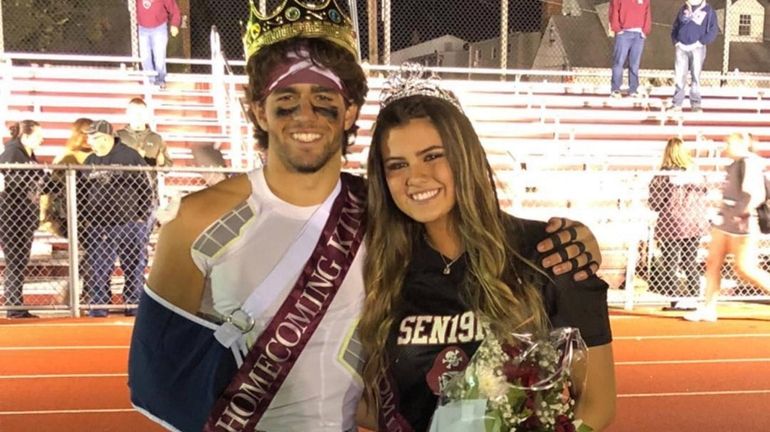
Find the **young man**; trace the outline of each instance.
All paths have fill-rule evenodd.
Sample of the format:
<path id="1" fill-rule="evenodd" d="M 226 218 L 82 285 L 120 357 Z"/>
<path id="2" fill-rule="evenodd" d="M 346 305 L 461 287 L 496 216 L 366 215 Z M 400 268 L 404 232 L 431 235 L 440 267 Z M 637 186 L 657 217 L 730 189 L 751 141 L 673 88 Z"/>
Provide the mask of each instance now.
<path id="1" fill-rule="evenodd" d="M 611 96 L 617 98 L 621 97 L 620 89 L 622 84 L 624 65 L 628 61 L 629 85 L 629 96 L 634 97 L 638 96 L 639 76 L 639 69 L 645 40 L 650 33 L 651 27 L 651 15 L 650 0 L 611 0 L 609 10 L 610 27 L 615 36 L 611 85 Z"/>
<path id="2" fill-rule="evenodd" d="M 136 150 L 145 160 L 149 166 L 171 166 L 173 163 L 168 154 L 168 150 L 161 136 L 150 128 L 148 121 L 149 116 L 146 104 L 142 98 L 134 98 L 129 102 L 126 112 L 128 123 L 123 129 L 118 130 L 117 135 L 121 142 Z"/>
<path id="3" fill-rule="evenodd" d="M 152 212 L 152 188 L 147 172 L 108 170 L 85 171 L 78 185 L 82 199 L 81 215 L 84 228 L 83 238 L 86 264 L 85 289 L 89 305 L 106 305 L 111 303 L 111 281 L 115 260 L 119 257 L 125 280 L 123 294 L 124 304 L 137 304 L 144 284 L 144 273 L 147 264 L 148 222 Z M 120 142 L 114 135 L 112 125 L 103 119 L 93 123 L 87 131 L 87 142 L 94 151 L 84 161 L 84 165 L 127 165 L 146 166 L 144 159 L 133 149 Z M 88 315 L 92 317 L 105 317 L 109 312 L 105 309 L 91 309 Z M 128 308 L 124 311 L 127 316 L 135 316 L 135 309 Z"/>
<path id="4" fill-rule="evenodd" d="M 145 72 L 156 72 L 156 76 L 152 78 L 154 84 L 163 89 L 166 84 L 166 54 L 169 31 L 172 37 L 178 36 L 181 17 L 179 8 L 175 0 L 136 0 L 136 9 L 142 66 Z"/>
<path id="5" fill-rule="evenodd" d="M 362 272 L 365 186 L 362 179 L 341 172 L 342 158 L 367 92 L 366 78 L 356 59 L 355 36 L 349 20 L 332 1 L 324 10 L 304 10 L 293 4 L 284 13 L 293 19 L 279 24 L 261 17 L 253 6 L 246 37 L 249 83 L 247 93 L 260 144 L 267 152 L 265 168 L 229 179 L 184 198 L 177 217 L 162 228 L 153 266 L 135 324 L 129 363 L 129 381 L 134 406 L 166 425 L 182 431 L 355 431 L 355 413 L 362 389 L 359 375 L 362 360 L 356 330 L 364 295 Z M 548 256 L 549 264 L 590 268 L 581 277 L 597 269 L 598 249 L 590 232 L 580 224 L 556 220 L 552 231 L 562 227 L 561 235 L 544 243 L 545 250 L 562 243 L 562 255 Z M 585 247 L 567 240 L 585 240 L 591 250 L 575 258 Z"/>
<path id="6" fill-rule="evenodd" d="M 688 75 L 691 79 L 690 88 L 690 104 L 692 112 L 701 112 L 700 76 L 707 52 L 707 46 L 714 41 L 719 32 L 718 20 L 714 9 L 704 0 L 685 0 L 685 3 L 679 11 L 673 24 L 671 36 L 676 51 L 675 66 L 675 90 L 672 111 L 681 111 L 685 95 L 685 91 Z"/>

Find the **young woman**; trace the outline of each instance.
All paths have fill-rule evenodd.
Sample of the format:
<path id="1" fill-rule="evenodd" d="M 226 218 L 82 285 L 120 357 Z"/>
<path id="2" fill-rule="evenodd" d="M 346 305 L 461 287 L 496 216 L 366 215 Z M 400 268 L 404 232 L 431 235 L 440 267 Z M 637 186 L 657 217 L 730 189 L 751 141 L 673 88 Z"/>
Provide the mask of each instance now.
<path id="1" fill-rule="evenodd" d="M 695 310 L 695 299 L 700 293 L 700 271 L 697 261 L 697 253 L 701 237 L 706 234 L 708 222 L 705 216 L 707 208 L 706 197 L 707 191 L 703 177 L 697 178 L 690 171 L 693 164 L 687 148 L 680 138 L 674 137 L 669 139 L 665 148 L 660 170 L 668 173 L 655 176 L 649 186 L 649 207 L 658 214 L 655 233 L 661 255 L 660 266 L 654 273 L 651 289 L 658 293 L 677 297 L 686 296 L 685 300 L 671 302 L 671 307 L 664 309 L 687 310 Z M 686 274 L 684 290 L 679 289 L 679 272 Z"/>
<path id="2" fill-rule="evenodd" d="M 368 161 L 368 209 L 367 256 L 365 262 L 366 300 L 359 333 L 368 359 L 363 377 L 369 402 L 374 400 L 380 415 L 380 430 L 389 430 L 385 414 L 394 410 L 415 431 L 427 431 L 438 400 L 437 395 L 448 377 L 464 369 L 484 336 L 481 323 L 489 325 L 490 330 L 504 336 L 511 331 L 541 333 L 551 327 L 578 326 L 589 347 L 588 362 L 579 367 L 586 379 L 575 377 L 576 416 L 597 431 L 607 426 L 614 415 L 615 391 L 611 338 L 606 301 L 606 283 L 594 276 L 578 283 L 563 275 L 552 279 L 535 266 L 540 262 L 535 243 L 545 236 L 545 223 L 518 219 L 500 210 L 490 166 L 475 131 L 452 94 L 418 85 L 394 100 L 386 100 L 377 118 Z M 393 405 L 382 406 L 377 387 L 383 377 L 393 385 Z"/>
<path id="3" fill-rule="evenodd" d="M 51 177 L 51 181 L 48 187 L 50 193 L 41 197 L 41 206 L 43 210 L 44 220 L 43 229 L 63 237 L 67 237 L 66 214 L 66 186 L 65 171 L 59 170 L 53 170 Z M 53 160 L 53 164 L 71 165 L 82 165 L 92 150 L 88 144 L 86 131 L 93 123 L 91 119 L 85 118 L 79 118 L 71 125 L 71 134 L 62 152 Z"/>
<path id="4" fill-rule="evenodd" d="M 23 306 L 22 292 L 26 268 L 29 262 L 34 234 L 40 223 L 40 194 L 42 189 L 44 175 L 41 170 L 10 169 L 2 171 L 3 179 L 3 187 L 0 193 L 0 241 L 6 261 L 4 295 L 6 304 L 12 306 Z M 11 140 L 6 143 L 4 151 L 0 156 L 0 163 L 22 164 L 37 163 L 35 151 L 43 141 L 43 132 L 38 122 L 31 120 L 25 120 L 10 126 Z M 8 318 L 34 318 L 37 317 L 25 309 L 14 309 L 7 312 Z"/>
<path id="5" fill-rule="evenodd" d="M 712 322 L 717 320 L 716 303 L 720 292 L 721 270 L 727 254 L 734 254 L 735 271 L 741 278 L 770 294 L 770 273 L 761 269 L 758 264 L 757 244 L 759 229 L 755 208 L 765 200 L 764 163 L 752 150 L 751 136 L 735 133 L 727 136 L 724 156 L 733 159 L 733 163 L 726 168 L 726 178 L 722 188 L 722 202 L 720 208 L 720 219 L 712 227 L 708 255 L 706 261 L 706 281 L 705 302 L 695 311 L 687 314 L 683 317 L 689 321 L 707 321 Z"/>

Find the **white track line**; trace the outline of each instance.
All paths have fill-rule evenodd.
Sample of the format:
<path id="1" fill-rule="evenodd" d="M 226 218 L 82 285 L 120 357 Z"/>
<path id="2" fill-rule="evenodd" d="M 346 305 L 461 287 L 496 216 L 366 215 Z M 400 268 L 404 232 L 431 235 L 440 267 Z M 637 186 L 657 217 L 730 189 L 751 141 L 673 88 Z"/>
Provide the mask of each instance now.
<path id="1" fill-rule="evenodd" d="M 706 359 L 684 360 L 663 360 L 655 361 L 657 360 L 639 361 L 616 361 L 614 365 L 618 366 L 654 365 L 668 365 L 691 364 L 712 364 L 735 363 L 749 363 L 756 362 L 761 363 L 770 362 L 770 358 L 735 358 L 731 359 Z"/>
<path id="2" fill-rule="evenodd" d="M 662 340 L 693 339 L 720 339 L 731 338 L 729 339 L 738 338 L 770 338 L 770 333 L 743 333 L 739 334 L 709 334 L 705 335 L 701 334 L 675 335 L 661 335 L 639 336 L 621 336 L 613 337 L 613 340 L 617 341 L 634 340 Z"/>
<path id="3" fill-rule="evenodd" d="M 35 379 L 67 379 L 74 378 L 78 379 L 83 378 L 118 378 L 127 377 L 128 373 L 106 373 L 104 374 L 45 374 L 23 375 L 0 375 L 0 380 Z"/>
<path id="4" fill-rule="evenodd" d="M 27 346 L 5 347 L 0 347 L 0 351 L 25 351 L 62 350 L 98 350 L 121 349 L 128 349 L 129 345 L 101 345 L 99 346 Z"/>
<path id="5" fill-rule="evenodd" d="M 761 390 L 756 390 L 714 391 L 692 392 L 679 392 L 657 393 L 624 394 L 619 394 L 617 398 L 635 398 L 658 397 L 670 397 L 693 396 L 741 395 L 770 394 L 770 389 L 765 389 Z"/>
<path id="6" fill-rule="evenodd" d="M 92 414 L 115 413 L 137 412 L 132 408 L 128 408 L 124 409 L 104 409 L 62 410 L 51 410 L 29 411 L 0 411 L 0 416 L 23 415 L 33 415 L 54 414 L 52 415 L 61 414 Z"/>

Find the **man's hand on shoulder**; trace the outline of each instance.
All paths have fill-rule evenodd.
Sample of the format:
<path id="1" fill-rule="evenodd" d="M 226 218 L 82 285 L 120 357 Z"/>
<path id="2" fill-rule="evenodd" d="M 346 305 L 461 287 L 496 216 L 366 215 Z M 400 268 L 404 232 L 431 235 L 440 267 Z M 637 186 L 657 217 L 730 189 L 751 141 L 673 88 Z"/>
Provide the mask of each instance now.
<path id="1" fill-rule="evenodd" d="M 537 245 L 537 251 L 546 256 L 541 263 L 544 268 L 552 270 L 555 275 L 560 275 L 572 272 L 574 281 L 581 281 L 587 279 L 598 271 L 602 260 L 601 252 L 596 238 L 591 230 L 581 222 L 563 218 L 554 217 L 549 220 L 546 226 L 546 232 L 551 234 Z"/>

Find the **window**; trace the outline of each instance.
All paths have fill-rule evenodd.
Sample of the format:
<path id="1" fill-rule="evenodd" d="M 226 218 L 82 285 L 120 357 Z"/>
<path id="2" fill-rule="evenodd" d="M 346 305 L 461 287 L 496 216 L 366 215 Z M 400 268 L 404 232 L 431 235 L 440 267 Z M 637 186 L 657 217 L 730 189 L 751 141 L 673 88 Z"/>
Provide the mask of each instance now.
<path id="1" fill-rule="evenodd" d="M 741 14 L 739 18 L 738 35 L 741 36 L 751 36 L 751 15 L 745 14 Z"/>

